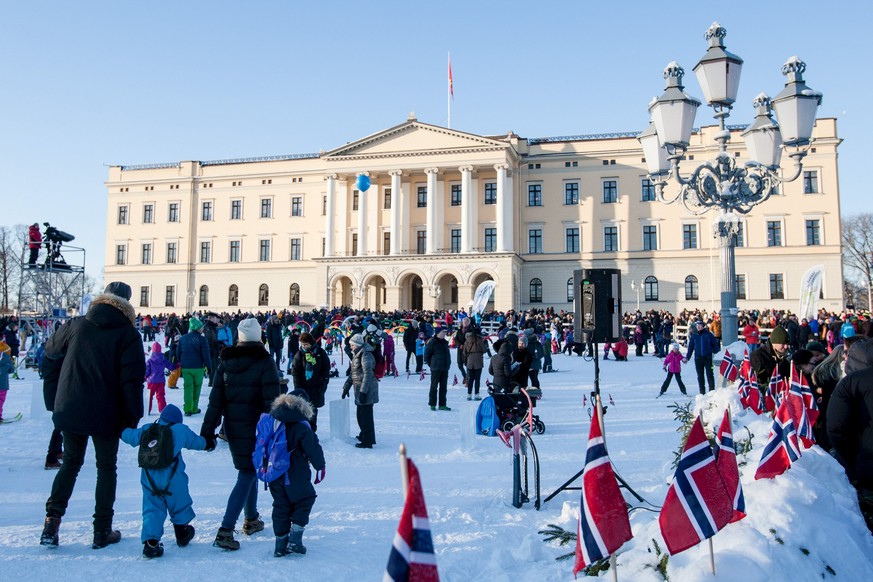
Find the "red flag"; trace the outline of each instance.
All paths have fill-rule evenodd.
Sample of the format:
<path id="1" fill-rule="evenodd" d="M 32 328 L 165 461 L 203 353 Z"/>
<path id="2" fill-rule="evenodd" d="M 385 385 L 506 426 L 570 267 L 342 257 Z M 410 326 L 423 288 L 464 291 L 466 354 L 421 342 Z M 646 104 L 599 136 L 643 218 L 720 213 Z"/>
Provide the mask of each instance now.
<path id="1" fill-rule="evenodd" d="M 574 575 L 589 565 L 617 551 L 624 543 L 633 537 L 627 513 L 627 506 L 620 492 L 606 448 L 599 422 L 598 415 L 594 414 L 591 423 L 587 447 L 586 459 L 583 475 L 580 515 L 577 525 L 577 537 L 575 555 Z"/>
<path id="2" fill-rule="evenodd" d="M 737 521 L 745 517 L 745 504 L 736 457 L 736 452 L 733 437 L 729 409 L 725 413 L 717 434 L 717 467 L 724 480 L 729 495 L 733 501 L 734 512 L 731 522 Z"/>
<path id="3" fill-rule="evenodd" d="M 439 576 L 436 564 L 426 505 L 418 471 L 411 459 L 407 459 L 409 478 L 408 492 L 383 579 L 390 582 L 438 582 Z"/>
<path id="4" fill-rule="evenodd" d="M 768 441 L 763 452 L 754 479 L 773 478 L 785 472 L 793 462 L 800 458 L 801 454 L 797 436 L 788 406 L 789 398 L 785 398 L 775 413 Z"/>
<path id="5" fill-rule="evenodd" d="M 718 469 L 710 444 L 706 437 L 699 415 L 690 431 L 676 471 L 659 516 L 659 525 L 670 554 L 675 555 L 713 536 L 733 518 L 733 500 Z"/>
<path id="6" fill-rule="evenodd" d="M 730 352 L 726 349 L 722 358 L 720 369 L 720 374 L 729 381 L 732 382 L 736 381 L 739 371 L 732 359 Z"/>
<path id="7" fill-rule="evenodd" d="M 452 101 L 454 96 L 453 89 L 453 76 L 452 72 L 451 59 L 449 54 L 448 61 L 448 79 L 449 91 Z"/>

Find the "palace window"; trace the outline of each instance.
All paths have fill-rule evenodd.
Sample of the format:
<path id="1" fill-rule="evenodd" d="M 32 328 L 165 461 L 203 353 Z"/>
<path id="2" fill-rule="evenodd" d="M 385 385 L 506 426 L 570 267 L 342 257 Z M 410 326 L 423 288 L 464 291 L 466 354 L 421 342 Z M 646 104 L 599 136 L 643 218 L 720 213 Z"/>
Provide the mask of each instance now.
<path id="1" fill-rule="evenodd" d="M 143 207 L 143 223 L 148 224 L 154 223 L 154 204 L 145 204 Z"/>
<path id="2" fill-rule="evenodd" d="M 262 284 L 259 286 L 258 297 L 258 306 L 267 306 L 269 303 L 269 288 L 267 284 Z"/>
<path id="3" fill-rule="evenodd" d="M 208 295 L 209 291 L 208 286 L 202 285 L 199 290 L 199 306 L 203 307 L 204 306 L 208 306 Z"/>
<path id="4" fill-rule="evenodd" d="M 236 240 L 229 242 L 229 262 L 236 263 L 240 262 L 241 248 L 241 241 Z"/>
<path id="5" fill-rule="evenodd" d="M 783 278 L 783 274 L 769 274 L 770 290 L 770 299 L 784 299 Z"/>
<path id="6" fill-rule="evenodd" d="M 603 180 L 602 184 L 603 192 L 603 203 L 617 203 L 617 180 Z"/>
<path id="7" fill-rule="evenodd" d="M 655 186 L 649 178 L 643 178 L 641 182 L 641 201 L 656 201 Z"/>
<path id="8" fill-rule="evenodd" d="M 129 218 L 129 206 L 123 205 L 118 207 L 117 224 L 122 225 L 127 225 Z"/>
<path id="9" fill-rule="evenodd" d="M 529 229 L 528 233 L 529 235 L 529 245 L 528 252 L 531 254 L 540 254 L 543 252 L 542 239 L 542 229 L 538 228 L 533 229 Z"/>
<path id="10" fill-rule="evenodd" d="M 542 206 L 542 184 L 528 184 L 528 206 L 534 207 L 538 206 Z"/>
<path id="11" fill-rule="evenodd" d="M 683 224 L 683 249 L 697 249 L 697 224 Z"/>
<path id="12" fill-rule="evenodd" d="M 818 174 L 817 170 L 812 170 L 808 171 L 803 171 L 803 178 L 804 194 L 819 193 L 818 180 Z"/>
<path id="13" fill-rule="evenodd" d="M 484 229 L 484 238 L 485 252 L 496 252 L 496 247 L 497 229 L 493 227 L 489 227 Z"/>
<path id="14" fill-rule="evenodd" d="M 690 275 L 685 278 L 685 299 L 686 301 L 699 299 L 699 294 L 698 281 L 697 277 L 693 275 Z"/>
<path id="15" fill-rule="evenodd" d="M 643 250 L 650 251 L 657 250 L 658 246 L 657 231 L 657 225 L 643 225 Z"/>
<path id="16" fill-rule="evenodd" d="M 166 261 L 169 264 L 175 264 L 177 261 L 177 242 L 167 242 Z"/>
<path id="17" fill-rule="evenodd" d="M 806 240 L 808 246 L 817 246 L 821 244 L 820 239 L 820 221 L 816 219 L 805 220 L 806 226 Z"/>
<path id="18" fill-rule="evenodd" d="M 302 238 L 291 238 L 290 256 L 290 260 L 294 261 L 298 261 L 302 259 Z"/>
<path id="19" fill-rule="evenodd" d="M 580 238 L 579 227 L 572 227 L 568 228 L 565 228 L 565 252 L 570 253 L 578 253 L 580 250 Z"/>
<path id="20" fill-rule="evenodd" d="M 232 284 L 229 288 L 228 293 L 228 306 L 238 306 L 239 296 L 239 289 L 236 284 Z"/>
<path id="21" fill-rule="evenodd" d="M 242 200 L 231 200 L 231 211 L 230 220 L 238 220 L 242 219 Z"/>
<path id="22" fill-rule="evenodd" d="M 782 246 L 781 225 L 781 221 L 775 220 L 777 221 L 767 221 L 767 233 L 768 247 Z"/>
<path id="23" fill-rule="evenodd" d="M 492 205 L 496 204 L 497 198 L 497 192 L 496 183 L 492 182 L 489 182 L 484 184 L 484 205 Z"/>
<path id="24" fill-rule="evenodd" d="M 149 243 L 142 244 L 141 254 L 142 264 L 144 265 L 148 265 L 152 264 L 152 245 L 153 244 Z"/>
<path id="25" fill-rule="evenodd" d="M 168 222 L 174 223 L 179 221 L 179 203 L 173 202 L 168 204 Z"/>
<path id="26" fill-rule="evenodd" d="M 565 188 L 565 198 L 564 205 L 575 205 L 579 203 L 579 182 L 567 182 L 564 184 Z"/>
<path id="27" fill-rule="evenodd" d="M 645 301 L 659 301 L 659 284 L 657 278 L 653 276 L 648 276 L 644 281 L 644 297 Z"/>
<path id="28" fill-rule="evenodd" d="M 541 279 L 537 278 L 533 278 L 530 282 L 529 289 L 529 303 L 541 303 L 543 299 L 542 298 L 543 289 L 542 288 L 542 283 Z"/>
<path id="29" fill-rule="evenodd" d="M 608 226 L 604 228 L 604 251 L 609 252 L 619 251 L 618 230 L 618 226 Z"/>
<path id="30" fill-rule="evenodd" d="M 452 184 L 451 187 L 451 195 L 450 206 L 462 206 L 462 186 L 459 184 Z"/>
<path id="31" fill-rule="evenodd" d="M 211 201 L 203 201 L 201 208 L 201 221 L 213 221 L 213 206 Z"/>
<path id="32" fill-rule="evenodd" d="M 165 307 L 173 307 L 175 303 L 175 286 L 169 285 L 171 286 L 166 286 L 165 291 Z"/>

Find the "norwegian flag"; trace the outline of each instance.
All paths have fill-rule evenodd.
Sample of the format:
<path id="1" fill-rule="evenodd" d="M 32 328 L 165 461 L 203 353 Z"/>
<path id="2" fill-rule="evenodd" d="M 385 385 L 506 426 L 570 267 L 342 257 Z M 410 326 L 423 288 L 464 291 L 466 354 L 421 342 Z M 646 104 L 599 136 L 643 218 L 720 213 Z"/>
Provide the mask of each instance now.
<path id="1" fill-rule="evenodd" d="M 597 413 L 592 418 L 587 446 L 586 460 L 583 473 L 580 515 L 577 525 L 577 537 L 575 555 L 574 575 L 589 565 L 608 556 L 618 550 L 624 543 L 632 538 L 632 534 L 627 513 L 627 506 L 620 492 L 606 448 Z"/>
<path id="2" fill-rule="evenodd" d="M 736 457 L 736 452 L 733 437 L 729 409 L 725 413 L 716 437 L 717 447 L 716 451 L 717 467 L 724 480 L 727 490 L 733 501 L 733 515 L 731 522 L 738 521 L 745 517 L 745 503 Z"/>
<path id="3" fill-rule="evenodd" d="M 768 384 L 767 392 L 765 398 L 765 408 L 768 412 L 777 410 L 779 406 L 780 406 L 785 394 L 787 385 L 784 378 L 779 374 L 778 367 L 775 368 Z"/>
<path id="4" fill-rule="evenodd" d="M 690 431 L 675 474 L 659 516 L 659 525 L 670 554 L 675 555 L 713 536 L 732 520 L 734 510 L 732 497 L 719 470 L 709 442 L 706 437 L 699 415 Z"/>
<path id="5" fill-rule="evenodd" d="M 801 457 L 801 453 L 794 425 L 788 406 L 789 398 L 785 398 L 775 413 L 768 441 L 765 447 L 755 474 L 755 479 L 770 478 L 780 475 L 791 466 L 791 464 Z"/>
<path id="6" fill-rule="evenodd" d="M 456 373 L 453 378 L 453 382 L 452 385 L 453 387 L 458 385 L 458 379 Z"/>
<path id="7" fill-rule="evenodd" d="M 789 389 L 785 399 L 787 403 L 787 407 L 794 424 L 797 435 L 806 448 L 811 447 L 815 442 L 813 427 L 819 415 L 818 407 L 813 394 L 802 373 L 796 370 L 792 363 L 791 372 L 791 379 Z"/>
<path id="8" fill-rule="evenodd" d="M 740 372 L 741 380 L 738 389 L 740 400 L 744 408 L 752 409 L 755 413 L 760 414 L 763 412 L 763 404 L 761 399 L 761 395 L 757 381 L 757 376 L 754 371 L 744 366 Z"/>
<path id="9" fill-rule="evenodd" d="M 744 352 L 741 367 L 739 373 L 740 377 L 744 377 L 748 378 L 752 370 L 750 360 L 748 349 L 744 349 Z"/>
<path id="10" fill-rule="evenodd" d="M 726 348 L 720 366 L 720 374 L 729 381 L 732 382 L 736 381 L 738 376 L 739 370 L 732 360 L 732 356 Z"/>
<path id="11" fill-rule="evenodd" d="M 438 582 L 439 576 L 435 558 L 434 549 L 423 491 L 418 471 L 411 459 L 407 459 L 409 486 L 405 503 L 383 578 L 383 582 Z"/>
<path id="12" fill-rule="evenodd" d="M 423 381 L 425 378 L 425 372 L 422 370 L 420 374 L 420 381 Z"/>

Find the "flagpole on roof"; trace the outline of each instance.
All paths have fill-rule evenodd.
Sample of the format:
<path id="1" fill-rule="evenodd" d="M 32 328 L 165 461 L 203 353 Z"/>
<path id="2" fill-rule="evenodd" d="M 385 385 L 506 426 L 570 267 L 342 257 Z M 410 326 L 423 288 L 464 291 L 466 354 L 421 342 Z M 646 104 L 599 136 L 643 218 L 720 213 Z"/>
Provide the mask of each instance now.
<path id="1" fill-rule="evenodd" d="M 451 128 L 451 104 L 453 97 L 453 80 L 452 73 L 450 51 L 448 54 L 448 80 L 447 103 L 448 111 L 447 124 L 447 128 Z"/>
<path id="2" fill-rule="evenodd" d="M 406 452 L 406 447 L 404 443 L 399 444 L 399 452 L 401 468 L 402 489 L 404 501 L 407 498 L 409 485 L 409 481 L 408 466 Z"/>

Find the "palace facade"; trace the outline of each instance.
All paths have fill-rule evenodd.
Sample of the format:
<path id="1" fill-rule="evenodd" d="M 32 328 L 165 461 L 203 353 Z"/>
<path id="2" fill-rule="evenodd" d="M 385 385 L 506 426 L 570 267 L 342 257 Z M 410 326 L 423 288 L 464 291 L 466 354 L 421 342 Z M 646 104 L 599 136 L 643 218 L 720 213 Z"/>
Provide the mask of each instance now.
<path id="1" fill-rule="evenodd" d="M 635 133 L 526 139 L 511 132 L 501 136 L 482 136 L 420 122 L 411 115 L 406 122 L 327 152 L 260 158 L 111 167 L 107 181 L 108 215 L 105 278 L 131 284 L 134 305 L 143 313 L 198 310 L 249 311 L 346 305 L 371 309 L 454 309 L 468 306 L 479 283 L 492 278 L 496 284 L 490 307 L 501 310 L 550 307 L 573 309 L 572 271 L 581 268 L 620 268 L 624 309 L 720 308 L 720 269 L 713 231 L 714 212 L 695 217 L 681 205 L 658 202 Z M 738 307 L 798 309 L 801 276 L 814 264 L 826 267 L 820 306 L 840 310 L 843 301 L 836 119 L 819 119 L 800 180 L 780 186 L 780 192 L 741 218 L 736 252 Z M 694 132 L 684 169 L 715 157 L 714 126 Z M 739 128 L 733 128 L 729 151 L 741 163 L 747 160 Z M 360 174 L 367 174 L 372 184 L 365 192 L 355 188 Z"/>

